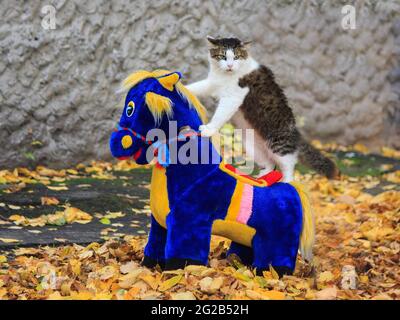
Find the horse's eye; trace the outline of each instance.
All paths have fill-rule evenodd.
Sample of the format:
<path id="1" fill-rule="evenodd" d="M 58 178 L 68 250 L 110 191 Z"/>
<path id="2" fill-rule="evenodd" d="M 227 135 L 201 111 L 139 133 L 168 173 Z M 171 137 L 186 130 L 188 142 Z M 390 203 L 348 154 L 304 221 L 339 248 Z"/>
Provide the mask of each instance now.
<path id="1" fill-rule="evenodd" d="M 133 114 L 135 109 L 135 105 L 133 101 L 130 101 L 127 106 L 126 111 L 126 113 L 127 117 L 131 117 Z"/>

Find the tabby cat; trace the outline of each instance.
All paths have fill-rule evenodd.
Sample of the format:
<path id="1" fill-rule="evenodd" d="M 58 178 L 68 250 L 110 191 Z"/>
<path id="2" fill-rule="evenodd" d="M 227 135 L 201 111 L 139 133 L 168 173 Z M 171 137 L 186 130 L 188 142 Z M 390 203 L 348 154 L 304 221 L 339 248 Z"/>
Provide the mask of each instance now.
<path id="1" fill-rule="evenodd" d="M 244 130 L 252 128 L 255 130 L 255 141 L 254 146 L 246 146 L 246 151 L 262 169 L 261 175 L 273 170 L 276 164 L 281 169 L 286 183 L 294 179 L 294 168 L 298 159 L 329 178 L 335 178 L 339 172 L 333 161 L 323 155 L 303 138 L 296 127 L 295 118 L 282 89 L 277 83 L 271 70 L 265 66 L 258 63 L 250 56 L 248 48 L 250 42 L 243 42 L 236 38 L 213 38 L 208 36 L 207 39 L 210 45 L 209 52 L 209 73 L 206 79 L 188 85 L 189 90 L 199 97 L 206 96 L 212 96 L 218 100 L 218 106 L 210 122 L 200 127 L 201 135 L 206 136 L 212 136 L 227 122 L 231 119 L 235 126 Z"/>

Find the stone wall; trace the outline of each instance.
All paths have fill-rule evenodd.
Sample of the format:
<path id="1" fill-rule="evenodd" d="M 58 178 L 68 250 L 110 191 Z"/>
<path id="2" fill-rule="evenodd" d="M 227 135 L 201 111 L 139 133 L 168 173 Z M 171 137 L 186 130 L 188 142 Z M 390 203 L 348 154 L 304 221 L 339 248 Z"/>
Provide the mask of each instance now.
<path id="1" fill-rule="evenodd" d="M 111 130 L 121 113 L 121 97 L 115 93 L 121 80 L 133 70 L 163 67 L 182 71 L 188 82 L 206 76 L 207 70 L 205 35 L 233 35 L 254 40 L 253 56 L 273 69 L 286 92 L 299 120 L 299 125 L 308 137 L 348 144 L 359 142 L 377 147 L 384 144 L 399 147 L 400 45 L 400 31 L 399 6 L 396 1 L 374 2 L 367 6 L 357 4 L 357 29 L 349 31 L 341 28 L 341 1 L 263 1 L 147 0 L 27 1 L 2 0 L 0 4 L 0 46 L 1 50 L 0 71 L 0 168 L 21 165 L 47 164 L 54 167 L 74 164 L 91 159 L 109 159 L 108 140 Z M 52 3 L 56 9 L 56 30 L 43 30 L 41 7 Z M 207 101 L 208 107 L 214 103 Z"/>

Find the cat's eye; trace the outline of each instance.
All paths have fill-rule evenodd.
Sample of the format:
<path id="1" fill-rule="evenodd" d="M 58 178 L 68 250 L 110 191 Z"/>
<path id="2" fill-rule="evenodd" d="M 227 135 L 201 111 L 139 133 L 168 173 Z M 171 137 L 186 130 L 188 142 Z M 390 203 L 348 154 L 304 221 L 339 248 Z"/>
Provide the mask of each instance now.
<path id="1" fill-rule="evenodd" d="M 217 55 L 216 58 L 218 60 L 225 60 L 226 58 L 226 56 L 224 55 Z"/>
<path id="2" fill-rule="evenodd" d="M 129 102 L 126 108 L 126 115 L 127 117 L 131 117 L 133 114 L 135 110 L 135 105 L 133 101 L 129 101 Z"/>

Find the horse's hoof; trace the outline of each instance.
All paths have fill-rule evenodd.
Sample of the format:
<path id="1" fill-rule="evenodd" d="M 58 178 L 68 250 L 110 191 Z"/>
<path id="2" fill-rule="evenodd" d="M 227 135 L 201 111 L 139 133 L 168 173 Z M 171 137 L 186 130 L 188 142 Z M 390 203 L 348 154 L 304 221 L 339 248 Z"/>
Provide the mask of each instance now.
<path id="1" fill-rule="evenodd" d="M 273 266 L 273 268 L 276 272 L 278 274 L 279 278 L 283 277 L 285 275 L 292 275 L 293 273 L 293 269 L 292 271 L 289 267 L 283 266 Z M 263 269 L 264 268 L 257 268 L 257 275 L 261 276 L 263 275 L 263 271 L 268 271 L 271 269 L 267 268 Z"/>
<path id="2" fill-rule="evenodd" d="M 160 262 L 157 260 L 147 256 L 144 256 L 143 261 L 142 259 L 141 265 L 146 267 L 149 268 L 153 268 L 157 266 L 158 265 L 163 269 L 165 265 L 165 263 L 164 262 Z"/>
<path id="3" fill-rule="evenodd" d="M 166 270 L 170 270 L 183 269 L 188 265 L 203 265 L 205 264 L 201 262 L 196 260 L 188 259 L 172 258 L 166 260 L 165 269 Z"/>

